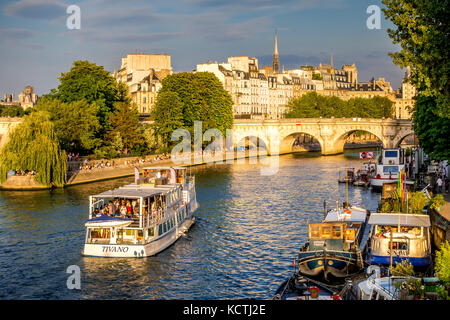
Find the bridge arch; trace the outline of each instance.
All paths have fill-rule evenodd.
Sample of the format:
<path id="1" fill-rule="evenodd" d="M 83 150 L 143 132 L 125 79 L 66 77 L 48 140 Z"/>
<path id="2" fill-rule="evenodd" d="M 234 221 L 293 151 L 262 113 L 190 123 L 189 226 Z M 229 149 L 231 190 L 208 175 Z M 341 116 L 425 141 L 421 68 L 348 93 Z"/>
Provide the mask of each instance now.
<path id="1" fill-rule="evenodd" d="M 280 154 L 289 153 L 293 152 L 294 143 L 302 134 L 311 137 L 313 143 L 318 143 L 320 147 L 321 151 L 322 149 L 323 141 L 321 137 L 319 135 L 313 134 L 305 130 L 296 130 L 296 131 L 288 133 L 284 133 L 282 139 L 281 137 L 279 146 L 280 150 L 279 152 Z"/>
<path id="2" fill-rule="evenodd" d="M 251 146 L 257 148 L 263 148 L 267 150 L 268 146 L 267 143 L 264 138 L 258 135 L 254 135 L 250 134 L 249 135 L 243 136 L 234 144 L 234 147 L 238 147 L 242 146 L 246 147 L 247 146 Z"/>
<path id="3" fill-rule="evenodd" d="M 367 129 L 361 129 L 360 128 L 356 129 L 344 130 L 344 132 L 339 135 L 336 139 L 332 140 L 332 144 L 334 149 L 335 149 L 336 153 L 343 153 L 345 144 L 352 135 L 357 132 L 361 132 L 368 133 L 372 135 L 380 142 L 382 147 L 386 146 L 385 145 L 385 142 L 382 137 L 381 135 L 381 137 L 377 134 Z"/>
<path id="4" fill-rule="evenodd" d="M 408 137 L 413 136 L 414 138 L 414 132 L 410 131 L 412 132 L 407 132 L 403 134 L 400 135 L 399 138 L 394 141 L 394 147 L 400 147 L 401 143 Z"/>

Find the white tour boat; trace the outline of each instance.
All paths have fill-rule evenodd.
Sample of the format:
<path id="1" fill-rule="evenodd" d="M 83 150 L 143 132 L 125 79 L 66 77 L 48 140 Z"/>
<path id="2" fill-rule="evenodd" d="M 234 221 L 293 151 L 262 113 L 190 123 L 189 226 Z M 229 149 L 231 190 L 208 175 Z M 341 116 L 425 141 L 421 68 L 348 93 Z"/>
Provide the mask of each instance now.
<path id="1" fill-rule="evenodd" d="M 171 245 L 192 226 L 195 220 L 193 213 L 198 207 L 195 188 L 195 176 L 186 176 L 186 168 L 176 167 L 149 167 L 144 169 L 143 176 L 140 176 L 136 168 L 135 183 L 98 194 L 90 196 L 89 203 L 89 218 L 86 222 L 86 235 L 84 249 L 82 254 L 86 256 L 109 257 L 143 257 L 155 255 Z"/>

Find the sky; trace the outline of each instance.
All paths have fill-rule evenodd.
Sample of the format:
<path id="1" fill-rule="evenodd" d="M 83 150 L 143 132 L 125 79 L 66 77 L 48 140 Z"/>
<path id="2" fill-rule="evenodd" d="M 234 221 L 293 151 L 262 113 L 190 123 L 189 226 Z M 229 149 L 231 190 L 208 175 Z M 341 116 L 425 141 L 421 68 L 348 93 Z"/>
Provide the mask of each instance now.
<path id="1" fill-rule="evenodd" d="M 382 8 L 381 0 L 145 0 L 1 0 L 0 8 L 0 93 L 20 93 L 26 85 L 32 85 L 39 96 L 58 86 L 60 73 L 69 71 L 73 62 L 77 60 L 87 60 L 103 66 L 109 71 L 120 68 L 121 60 L 128 53 L 159 53 L 170 54 L 174 72 L 193 71 L 198 63 L 213 61 L 225 61 L 230 56 L 249 56 L 258 58 L 260 67 L 271 65 L 274 46 L 274 34 L 277 29 L 280 66 L 289 69 L 308 64 L 317 66 L 320 62 L 328 64 L 332 53 L 334 67 L 355 63 L 358 69 L 358 78 L 360 82 L 382 77 L 391 82 L 393 89 L 400 87 L 404 71 L 393 64 L 388 52 L 400 51 L 398 45 L 393 44 L 386 31 L 392 24 L 385 20 L 381 11 L 381 29 L 368 29 L 366 22 L 371 15 L 366 9 L 371 5 L 377 5 Z M 70 15 L 66 11 L 69 5 L 78 5 L 81 13 L 80 29 L 67 29 L 66 22 Z"/>

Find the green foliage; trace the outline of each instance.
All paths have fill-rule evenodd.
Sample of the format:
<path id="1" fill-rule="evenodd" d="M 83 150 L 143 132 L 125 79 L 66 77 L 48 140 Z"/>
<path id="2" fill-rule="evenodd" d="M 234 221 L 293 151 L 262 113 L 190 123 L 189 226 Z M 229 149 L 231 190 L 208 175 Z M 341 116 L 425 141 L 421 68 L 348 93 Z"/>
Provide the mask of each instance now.
<path id="1" fill-rule="evenodd" d="M 109 118 L 109 123 L 110 131 L 108 132 L 108 136 L 109 140 L 117 142 L 117 132 L 120 136 L 123 147 L 122 151 L 126 154 L 127 153 L 138 145 L 144 142 L 143 138 L 140 134 L 139 129 L 139 114 L 135 105 L 130 105 L 124 102 L 120 102 L 115 104 L 116 111 Z M 116 143 L 116 147 L 118 146 Z"/>
<path id="2" fill-rule="evenodd" d="M 300 97 L 289 100 L 287 106 L 289 111 L 286 115 L 287 118 L 317 118 L 322 117 L 326 118 L 337 117 L 344 117 L 349 118 L 353 117 L 370 118 L 389 118 L 393 116 L 393 112 L 392 101 L 385 97 L 361 98 L 352 98 L 347 101 L 341 99 L 337 97 L 329 97 L 320 95 L 315 92 L 310 92 Z"/>
<path id="3" fill-rule="evenodd" d="M 419 94 L 416 103 L 413 114 L 414 128 L 415 133 L 418 137 L 420 144 L 426 154 L 427 153 L 432 159 L 439 160 L 450 160 L 450 119 L 445 117 L 440 116 L 437 99 L 434 97 L 429 97 Z M 445 108 L 449 108 L 448 104 Z"/>
<path id="4" fill-rule="evenodd" d="M 423 95 L 436 97 L 438 102 L 435 112 L 439 117 L 450 118 L 449 102 L 450 90 L 449 80 L 450 68 L 450 61 L 449 57 L 450 47 L 448 16 L 450 16 L 450 6 L 447 0 L 442 1 L 434 0 L 427 1 L 417 0 L 382 0 L 383 4 L 387 7 L 383 9 L 386 18 L 391 20 L 395 27 L 386 31 L 394 44 L 399 44 L 401 48 L 400 52 L 390 53 L 394 63 L 403 68 L 409 66 L 411 67 L 411 81 Z"/>
<path id="5" fill-rule="evenodd" d="M 312 76 L 312 80 L 322 80 L 322 75 L 319 73 L 313 73 Z"/>
<path id="6" fill-rule="evenodd" d="M 36 112 L 24 117 L 23 122 L 18 125 L 11 133 L 8 141 L 1 151 L 0 156 L 0 181 L 3 182 L 7 177 L 7 172 L 12 169 L 24 171 L 27 170 L 36 172 L 35 178 L 37 182 L 49 186 L 53 184 L 61 188 L 66 181 L 66 175 L 67 157 L 65 152 L 61 150 L 57 136 L 55 132 L 54 124 L 50 120 L 50 114 L 44 111 Z"/>
<path id="7" fill-rule="evenodd" d="M 100 127 L 99 119 L 97 117 L 99 106 L 94 102 L 90 104 L 85 100 L 67 103 L 54 99 L 46 97 L 40 99 L 38 104 L 34 109 L 38 111 L 47 111 L 51 116 L 50 120 L 54 123 L 55 132 L 61 144 L 61 147 L 68 152 L 74 152 L 89 153 L 100 145 L 101 140 L 96 136 Z"/>
<path id="8" fill-rule="evenodd" d="M 213 73 L 205 72 L 200 72 L 196 73 L 179 73 L 168 76 L 163 80 L 162 87 L 158 94 L 155 111 L 152 113 L 155 120 L 155 130 L 156 134 L 163 137 L 164 145 L 167 149 L 170 140 L 169 138 L 174 129 L 181 128 L 189 130 L 193 139 L 193 131 L 194 121 L 202 121 L 202 127 L 203 131 L 212 128 L 219 129 L 225 137 L 226 129 L 231 129 L 233 118 L 232 106 L 233 104 L 231 97 L 223 88 L 222 84 Z"/>
<path id="9" fill-rule="evenodd" d="M 3 117 L 22 117 L 26 114 L 30 112 L 28 111 L 23 109 L 23 107 L 14 105 L 9 106 L 1 105 L 0 106 L 0 116 Z"/>
<path id="10" fill-rule="evenodd" d="M 446 203 L 444 198 L 442 194 L 436 194 L 431 200 L 430 208 L 433 209 L 438 210 L 436 209 L 442 206 Z"/>
<path id="11" fill-rule="evenodd" d="M 425 196 L 423 192 L 417 191 L 419 192 L 414 192 L 409 199 L 409 207 L 410 213 L 417 214 L 423 214 L 422 210 L 423 210 L 426 205 L 428 200 L 426 196 Z"/>
<path id="12" fill-rule="evenodd" d="M 115 150 L 113 146 L 103 146 L 94 151 L 94 157 L 97 159 L 111 159 L 117 157 L 118 155 L 117 151 Z"/>
<path id="13" fill-rule="evenodd" d="M 450 13 L 450 6 L 447 0 L 442 1 L 434 0 L 429 1 L 413 0 L 383 0 L 383 4 L 387 7 L 383 10 L 387 19 L 391 20 L 396 27 L 387 31 L 394 44 L 400 44 L 401 48 L 400 52 L 390 53 L 394 63 L 402 67 L 411 66 L 411 83 L 417 87 L 419 94 L 413 113 L 414 125 L 414 130 L 424 151 L 429 154 L 432 159 L 439 160 L 450 160 L 450 144 L 448 138 L 450 134 L 450 86 L 449 82 L 450 66 L 449 54 L 450 50 L 450 31 L 448 20 Z"/>
<path id="14" fill-rule="evenodd" d="M 173 131 L 179 128 L 184 128 L 185 126 L 183 119 L 183 103 L 176 92 L 169 91 L 159 92 L 157 99 L 156 106 L 153 116 L 155 121 L 154 124 L 154 131 L 157 136 L 160 136 L 162 141 L 164 141 L 164 146 L 167 147 L 171 144 L 171 135 Z"/>
<path id="15" fill-rule="evenodd" d="M 445 243 L 442 243 L 441 246 L 440 250 L 436 251 L 435 264 L 435 270 L 439 279 L 443 281 L 446 286 L 450 286 L 450 245 L 448 241 L 445 241 Z"/>
<path id="16" fill-rule="evenodd" d="M 97 115 L 101 126 L 107 131 L 107 119 L 114 111 L 114 104 L 117 102 L 129 102 L 127 95 L 127 89 L 125 85 L 116 81 L 103 67 L 87 61 L 74 61 L 70 72 L 62 73 L 59 79 L 60 83 L 56 91 L 54 88 L 48 96 L 66 103 L 75 102 L 85 100 L 89 105 L 95 103 L 98 107 L 98 111 Z"/>
<path id="17" fill-rule="evenodd" d="M 414 275 L 414 269 L 411 263 L 406 260 L 402 260 L 401 263 L 396 263 L 396 264 L 390 271 L 393 276 L 410 276 Z"/>

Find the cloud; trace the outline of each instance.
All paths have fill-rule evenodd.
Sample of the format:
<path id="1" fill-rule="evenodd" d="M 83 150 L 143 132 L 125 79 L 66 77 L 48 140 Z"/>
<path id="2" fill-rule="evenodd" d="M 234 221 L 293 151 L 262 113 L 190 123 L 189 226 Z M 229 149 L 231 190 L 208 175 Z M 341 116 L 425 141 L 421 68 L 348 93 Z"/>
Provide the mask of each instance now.
<path id="1" fill-rule="evenodd" d="M 114 33 L 105 31 L 105 32 L 89 30 L 85 30 L 77 34 L 82 41 L 89 41 L 109 43 L 113 44 L 116 43 L 122 43 L 145 42 L 158 42 L 179 37 L 183 34 L 179 32 L 165 32 L 143 33 L 137 33 L 123 32 L 119 33 L 115 32 Z"/>
<path id="2" fill-rule="evenodd" d="M 3 11 L 6 15 L 28 19 L 53 20 L 62 17 L 66 15 L 66 11 L 67 5 L 58 0 L 21 0 L 9 4 L 4 7 Z"/>
<path id="3" fill-rule="evenodd" d="M 0 39 L 9 39 L 11 40 L 29 38 L 33 37 L 37 34 L 33 31 L 28 29 L 15 28 L 12 28 L 8 29 L 0 29 L 1 38 Z"/>

